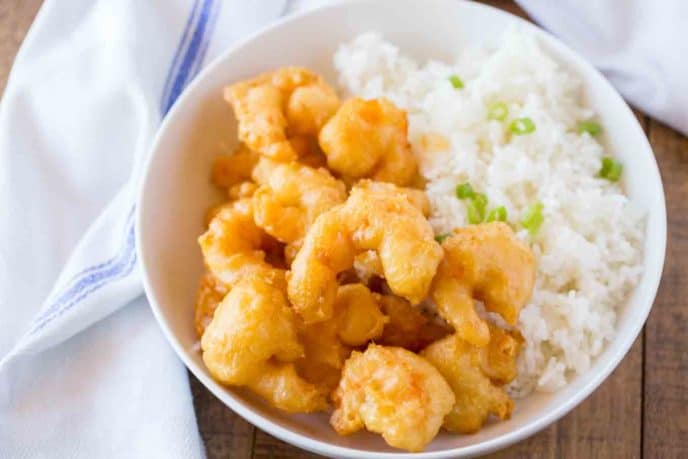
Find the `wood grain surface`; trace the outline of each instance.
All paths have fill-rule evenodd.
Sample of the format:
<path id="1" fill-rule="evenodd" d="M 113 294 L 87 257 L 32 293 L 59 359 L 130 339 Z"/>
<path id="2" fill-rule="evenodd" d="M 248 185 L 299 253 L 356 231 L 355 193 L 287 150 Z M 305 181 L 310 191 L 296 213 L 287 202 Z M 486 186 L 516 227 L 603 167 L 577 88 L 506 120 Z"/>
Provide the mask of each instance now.
<path id="1" fill-rule="evenodd" d="M 668 220 L 668 251 L 663 278 L 654 307 L 644 330 L 622 362 L 607 380 L 585 401 L 557 423 L 524 441 L 489 457 L 498 458 L 688 458 L 688 310 L 682 299 L 688 298 L 688 283 L 682 279 L 688 268 L 688 139 L 660 123 L 637 113 L 651 143 L 661 170 L 667 200 Z M 209 458 L 257 459 L 318 457 L 282 442 L 255 428 L 229 410 L 190 375 L 190 381 L 199 429 Z M 0 84 L 3 90 L 14 56 L 43 0 L 0 0 Z M 514 2 L 506 0 L 492 0 L 485 2 L 523 17 L 528 17 Z"/>

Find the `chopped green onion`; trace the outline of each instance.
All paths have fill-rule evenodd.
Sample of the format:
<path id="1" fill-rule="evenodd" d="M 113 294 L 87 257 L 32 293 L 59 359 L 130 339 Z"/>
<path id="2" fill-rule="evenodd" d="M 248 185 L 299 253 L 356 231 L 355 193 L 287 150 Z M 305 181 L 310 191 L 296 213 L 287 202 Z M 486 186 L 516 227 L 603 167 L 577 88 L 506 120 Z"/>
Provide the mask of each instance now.
<path id="1" fill-rule="evenodd" d="M 512 133 L 516 135 L 523 135 L 531 133 L 535 131 L 536 127 L 534 123 L 531 119 L 527 117 L 523 117 L 514 120 L 510 123 L 509 128 Z"/>
<path id="2" fill-rule="evenodd" d="M 506 104 L 502 102 L 494 102 L 488 105 L 488 119 L 502 121 L 506 119 L 508 115 L 508 108 Z"/>
<path id="3" fill-rule="evenodd" d="M 464 199 L 471 198 L 475 196 L 475 194 L 470 183 L 465 183 L 458 185 L 455 190 L 456 195 L 458 199 Z"/>
<path id="4" fill-rule="evenodd" d="M 488 200 L 487 196 L 483 193 L 476 193 L 473 189 L 470 183 L 464 183 L 457 186 L 455 192 L 458 199 L 467 200 L 466 204 L 468 222 L 472 224 L 477 224 L 482 223 L 485 219 L 485 217 Z"/>
<path id="5" fill-rule="evenodd" d="M 467 215 L 467 219 L 470 224 L 479 224 L 483 222 L 484 218 L 484 213 L 481 213 L 479 209 L 473 200 L 470 200 L 466 202 Z"/>
<path id="6" fill-rule="evenodd" d="M 521 220 L 521 224 L 528 230 L 531 235 L 535 235 L 543 222 L 544 218 L 542 211 L 544 207 L 542 203 L 538 202 L 530 205 L 526 210 Z"/>
<path id="7" fill-rule="evenodd" d="M 578 134 L 582 134 L 586 132 L 593 137 L 598 135 L 602 129 L 601 125 L 593 121 L 589 120 L 587 121 L 583 121 L 579 123 L 578 128 Z"/>
<path id="8" fill-rule="evenodd" d="M 475 193 L 473 197 L 466 202 L 467 215 L 467 219 L 470 224 L 477 224 L 482 223 L 485 219 L 485 213 L 488 200 L 486 195 L 482 193 Z"/>
<path id="9" fill-rule="evenodd" d="M 451 233 L 445 233 L 443 234 L 437 235 L 435 236 L 435 240 L 439 243 L 441 243 L 447 238 L 451 236 Z"/>
<path id="10" fill-rule="evenodd" d="M 472 198 L 472 200 L 476 206 L 483 216 L 484 219 L 484 217 L 488 201 L 488 199 L 486 195 L 482 193 L 476 193 Z"/>
<path id="11" fill-rule="evenodd" d="M 500 206 L 491 210 L 488 215 L 486 219 L 487 222 L 498 221 L 505 222 L 507 217 L 507 212 L 505 206 Z"/>
<path id="12" fill-rule="evenodd" d="M 602 157 L 602 164 L 601 168 L 599 172 L 599 177 L 604 178 L 610 181 L 614 182 L 618 181 L 621 176 L 623 169 L 623 165 L 619 162 L 610 157 Z"/>
<path id="13" fill-rule="evenodd" d="M 447 78 L 455 89 L 462 89 L 464 88 L 464 84 L 462 80 L 456 75 L 452 75 Z"/>

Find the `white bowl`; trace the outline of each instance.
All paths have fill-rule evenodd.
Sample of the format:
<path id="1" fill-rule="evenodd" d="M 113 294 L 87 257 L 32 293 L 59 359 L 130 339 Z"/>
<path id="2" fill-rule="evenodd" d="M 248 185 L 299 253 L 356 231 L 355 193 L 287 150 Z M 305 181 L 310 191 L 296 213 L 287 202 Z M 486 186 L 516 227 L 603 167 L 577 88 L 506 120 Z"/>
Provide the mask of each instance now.
<path id="1" fill-rule="evenodd" d="M 364 0 L 337 4 L 286 19 L 266 29 L 229 50 L 208 66 L 184 92 L 164 121 L 150 154 L 137 211 L 137 250 L 142 264 L 145 289 L 159 324 L 176 352 L 198 379 L 226 405 L 259 428 L 287 442 L 324 455 L 355 458 L 390 457 L 443 458 L 483 454 L 506 446 L 533 434 L 564 415 L 584 399 L 610 374 L 634 342 L 651 308 L 661 275 L 665 251 L 666 221 L 663 188 L 651 147 L 632 112 L 613 88 L 594 68 L 552 36 L 516 17 L 487 6 L 455 0 Z M 506 422 L 492 423 L 475 435 L 439 434 L 423 453 L 410 454 L 389 448 L 379 436 L 363 432 L 346 437 L 338 436 L 329 425 L 327 415 L 289 415 L 271 408 L 244 391 L 226 388 L 215 382 L 202 363 L 193 324 L 193 301 L 203 261 L 195 238 L 202 232 L 204 210 L 222 198 L 208 181 L 211 160 L 221 152 L 229 152 L 236 143 L 236 128 L 232 111 L 222 99 L 222 88 L 227 84 L 282 65 L 303 65 L 322 73 L 330 82 L 336 82 L 331 56 L 339 44 L 363 32 L 375 30 L 419 60 L 431 58 L 450 60 L 458 48 L 468 44 L 495 47 L 504 30 L 513 23 L 532 31 L 547 51 L 584 81 L 586 97 L 604 124 L 608 146 L 624 163 L 625 186 L 631 199 L 648 212 L 643 277 L 619 316 L 616 338 L 595 361 L 591 369 L 554 394 L 536 394 L 517 402 L 512 418 Z"/>

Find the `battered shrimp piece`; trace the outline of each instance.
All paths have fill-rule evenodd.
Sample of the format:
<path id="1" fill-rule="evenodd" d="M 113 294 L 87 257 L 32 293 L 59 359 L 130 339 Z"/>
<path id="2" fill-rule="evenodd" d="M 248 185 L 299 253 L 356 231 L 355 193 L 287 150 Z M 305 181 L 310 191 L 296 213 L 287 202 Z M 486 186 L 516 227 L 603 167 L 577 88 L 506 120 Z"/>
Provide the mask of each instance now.
<path id="1" fill-rule="evenodd" d="M 231 200 L 237 200 L 245 198 L 249 198 L 253 196 L 258 187 L 256 184 L 250 181 L 245 181 L 231 186 L 228 190 L 228 195 Z"/>
<path id="2" fill-rule="evenodd" d="M 206 266 L 215 278 L 226 287 L 230 288 L 244 277 L 255 275 L 274 278 L 274 271 L 271 265 L 265 261 L 265 254 L 264 250 L 270 243 L 270 237 L 254 223 L 251 199 L 243 199 L 219 208 L 210 222 L 208 230 L 198 238 Z"/>
<path id="3" fill-rule="evenodd" d="M 426 217 L 430 215 L 430 202 L 423 190 L 416 189 L 412 188 L 400 187 L 401 193 L 406 196 L 410 203 L 419 209 L 422 213 Z"/>
<path id="4" fill-rule="evenodd" d="M 338 288 L 335 300 L 335 319 L 338 325 L 338 336 L 342 342 L 350 346 L 360 346 L 381 336 L 384 328 L 389 319 L 381 312 L 378 300 L 378 296 L 374 294 L 363 284 L 357 283 L 344 285 Z"/>
<path id="5" fill-rule="evenodd" d="M 333 88 L 326 84 L 323 80 L 318 77 L 315 82 L 307 85 L 298 87 L 294 90 L 289 99 L 286 112 L 289 130 L 292 134 L 299 135 L 316 135 L 329 119 L 337 110 L 340 104 L 339 98 Z"/>
<path id="6" fill-rule="evenodd" d="M 248 387 L 278 408 L 291 412 L 310 412 L 327 408 L 325 394 L 315 386 L 302 379 L 296 372 L 293 362 L 305 355 L 297 337 L 296 318 L 288 303 L 279 283 L 259 277 L 245 277 L 234 286 L 218 307 L 201 340 L 202 357 L 211 374 L 223 384 Z M 276 269 L 274 279 L 284 274 Z"/>
<path id="7" fill-rule="evenodd" d="M 287 120 L 283 110 L 286 100 L 281 90 L 258 77 L 260 79 L 237 83 L 225 89 L 225 98 L 232 106 L 238 122 L 238 138 L 251 148 L 266 156 L 279 160 L 296 160 L 296 154 L 288 141 L 286 132 Z"/>
<path id="8" fill-rule="evenodd" d="M 515 360 L 519 345 L 510 342 L 515 353 L 504 354 L 504 337 L 484 347 L 473 346 L 455 335 L 450 335 L 432 344 L 419 354 L 435 366 L 450 385 L 456 397 L 456 402 L 451 411 L 444 419 L 444 429 L 460 433 L 473 433 L 479 430 L 491 413 L 502 420 L 509 418 L 513 409 L 513 402 L 502 388 L 494 384 L 488 375 L 493 374 L 500 377 L 494 380 L 500 383 L 508 381 L 505 363 L 507 359 Z M 490 366 L 490 362 L 501 362 L 494 367 Z M 489 371 L 485 372 L 486 367 Z"/>
<path id="9" fill-rule="evenodd" d="M 389 319 L 378 342 L 384 345 L 403 347 L 412 351 L 416 352 L 433 342 L 447 335 L 449 331 L 441 325 L 430 321 L 418 308 L 412 305 L 405 299 L 392 295 L 378 295 L 378 300 L 382 310 Z"/>
<path id="10" fill-rule="evenodd" d="M 290 243 L 286 243 L 284 250 L 284 256 L 286 262 L 290 267 L 293 261 L 301 247 L 304 239 L 300 239 Z"/>
<path id="11" fill-rule="evenodd" d="M 298 135 L 290 138 L 289 140 L 292 147 L 297 153 L 299 162 L 313 168 L 325 168 L 327 164 L 325 155 L 320 149 L 316 137 L 308 135 Z"/>
<path id="12" fill-rule="evenodd" d="M 434 438 L 443 422 L 444 417 L 452 408 L 455 398 L 449 385 L 435 368 L 423 358 L 402 348 L 379 346 L 372 343 L 364 353 L 354 352 L 345 365 L 340 383 L 333 395 L 335 409 L 329 422 L 340 435 L 347 435 L 365 428 L 370 431 L 380 433 L 389 445 L 410 451 L 420 451 Z"/>
<path id="13" fill-rule="evenodd" d="M 339 107 L 340 102 L 335 90 L 325 82 L 322 77 L 304 68 L 291 66 L 281 68 L 273 72 L 271 80 L 288 98 L 286 112 L 290 133 L 297 135 L 311 135 L 316 136 L 320 130 Z"/>
<path id="14" fill-rule="evenodd" d="M 354 258 L 353 268 L 354 268 L 356 274 L 361 281 L 367 283 L 374 277 L 384 277 L 384 272 L 381 261 L 376 251 L 370 250 L 357 254 Z"/>
<path id="15" fill-rule="evenodd" d="M 388 196 L 392 197 L 400 195 L 404 196 L 410 203 L 421 211 L 423 215 L 427 217 L 430 213 L 430 202 L 427 196 L 423 190 L 412 188 L 399 186 L 393 187 L 388 183 L 369 180 L 362 180 L 357 185 L 358 187 L 367 189 L 379 196 Z"/>
<path id="16" fill-rule="evenodd" d="M 334 316 L 328 320 L 307 325 L 301 323 L 299 327 L 299 336 L 304 346 L 305 352 L 305 357 L 297 362 L 299 372 L 303 374 L 306 379 L 317 384 L 330 392 L 336 387 L 340 378 L 342 368 L 351 351 L 351 347 L 360 346 L 380 336 L 387 319 L 381 312 L 375 296 L 368 288 L 361 284 L 349 284 L 339 287 L 336 298 Z"/>
<path id="17" fill-rule="evenodd" d="M 234 84 L 225 89 L 225 98 L 233 107 L 239 126 L 239 139 L 252 149 L 273 159 L 284 161 L 295 160 L 298 156 L 288 139 L 288 132 L 299 135 L 304 134 L 316 135 L 325 122 L 332 116 L 339 106 L 339 100 L 334 90 L 319 76 L 305 69 L 297 67 L 286 67 L 260 75 L 255 78 Z"/>
<path id="18" fill-rule="evenodd" d="M 211 179 L 214 184 L 219 187 L 228 189 L 235 185 L 245 182 L 251 177 L 251 172 L 257 162 L 259 157 L 258 153 L 249 149 L 245 144 L 241 143 L 232 155 L 221 155 L 216 158 L 213 163 L 211 175 Z"/>
<path id="19" fill-rule="evenodd" d="M 358 254 L 354 258 L 354 269 L 357 276 L 362 282 L 367 283 L 376 276 L 382 278 L 384 275 L 382 264 L 377 252 L 373 250 L 369 250 Z M 397 190 L 408 199 L 410 203 L 416 207 L 427 217 L 430 212 L 430 203 L 424 191 L 412 188 L 396 187 L 395 193 Z M 391 191 L 385 183 L 368 181 L 358 185 L 374 189 L 381 193 L 387 193 Z"/>
<path id="20" fill-rule="evenodd" d="M 372 250 L 379 255 L 384 277 L 393 293 L 403 297 L 415 304 L 425 298 L 439 262 L 442 256 L 442 250 L 432 234 L 432 229 L 420 210 L 408 196 L 405 190 L 388 183 L 378 183 L 363 179 L 351 192 L 350 196 L 340 212 L 343 219 L 348 228 L 352 242 L 357 252 Z"/>
<path id="21" fill-rule="evenodd" d="M 266 365 L 260 378 L 252 382 L 248 387 L 275 407 L 291 413 L 307 413 L 326 410 L 327 406 L 326 392 L 320 387 L 309 382 L 298 374 L 294 364 L 276 364 Z"/>
<path id="22" fill-rule="evenodd" d="M 257 225 L 282 242 L 291 243 L 302 239 L 307 229 L 320 214 L 343 202 L 346 198 L 345 185 L 333 177 L 324 169 L 315 169 L 299 163 L 279 163 L 263 158 L 254 169 L 253 178 L 260 186 L 253 196 L 253 204 L 254 218 Z"/>
<path id="23" fill-rule="evenodd" d="M 517 321 L 519 312 L 531 296 L 535 278 L 535 259 L 530 249 L 516 238 L 512 230 L 507 224 L 499 222 L 486 223 L 457 229 L 452 236 L 444 240 L 442 244 L 445 254 L 434 281 L 431 294 L 440 314 L 453 326 L 460 337 L 472 344 L 479 346 L 487 344 L 489 337 L 488 325 L 477 313 L 474 306 L 475 299 L 482 301 L 488 311 L 495 312 L 502 316 L 507 323 L 514 325 Z"/>
<path id="24" fill-rule="evenodd" d="M 288 294 L 293 306 L 307 324 L 332 317 L 334 300 L 337 289 L 337 274 L 352 267 L 356 253 L 374 250 L 379 254 L 384 276 L 392 292 L 407 299 L 413 303 L 418 303 L 426 296 L 442 254 L 439 244 L 435 241 L 431 227 L 420 211 L 401 193 L 380 192 L 378 187 L 370 187 L 364 180 L 361 185 L 355 186 L 346 202 L 321 215 L 308 230 L 302 246 L 294 259 L 288 281 Z M 395 190 L 395 185 L 386 183 L 385 188 Z"/>
<path id="25" fill-rule="evenodd" d="M 226 287 L 217 281 L 209 272 L 205 272 L 201 278 L 199 287 L 196 298 L 195 309 L 195 318 L 194 322 L 196 331 L 199 338 L 202 336 L 207 326 L 212 319 L 215 311 L 217 307 L 224 298 L 228 291 Z"/>
<path id="26" fill-rule="evenodd" d="M 489 377 L 492 382 L 498 385 L 502 385 L 510 383 L 517 375 L 516 359 L 520 352 L 524 339 L 518 331 L 507 331 L 489 323 L 490 333 L 490 342 L 487 348 L 480 348 L 480 366 L 481 370 L 485 376 Z"/>
<path id="27" fill-rule="evenodd" d="M 369 100 L 354 98 L 345 102 L 321 130 L 319 136 L 319 143 L 326 155 L 329 167 L 338 173 L 353 178 L 370 178 L 403 186 L 410 184 L 417 174 L 417 164 L 407 139 L 407 124 L 406 113 L 384 98 Z"/>
<path id="28" fill-rule="evenodd" d="M 306 380 L 316 385 L 325 393 L 329 393 L 337 386 L 344 363 L 352 350 L 338 338 L 338 323 L 333 319 L 306 325 L 302 321 L 298 321 L 299 338 L 304 347 L 305 352 L 304 357 L 296 362 L 298 372 L 303 375 Z"/>

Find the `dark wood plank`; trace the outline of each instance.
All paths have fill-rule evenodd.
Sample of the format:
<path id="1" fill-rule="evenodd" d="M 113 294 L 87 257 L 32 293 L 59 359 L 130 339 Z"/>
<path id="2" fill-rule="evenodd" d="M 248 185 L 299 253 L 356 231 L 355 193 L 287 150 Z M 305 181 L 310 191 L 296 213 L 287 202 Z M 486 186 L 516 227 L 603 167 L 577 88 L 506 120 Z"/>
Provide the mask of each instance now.
<path id="1" fill-rule="evenodd" d="M 24 38 L 38 10 L 43 2 L 43 0 L 0 0 L 0 93 L 4 90 L 10 69 L 20 45 Z"/>
<path id="2" fill-rule="evenodd" d="M 212 459 L 228 458 L 237 459 L 247 459 L 251 458 L 253 447 L 255 427 L 250 424 L 234 413 L 204 387 L 193 375 L 189 373 L 189 378 L 197 420 L 199 432 L 206 448 L 207 458 Z"/>
<path id="3" fill-rule="evenodd" d="M 253 453 L 253 459 L 312 459 L 322 457 L 318 455 L 305 451 L 281 441 L 264 432 L 256 428 L 255 441 Z"/>
<path id="4" fill-rule="evenodd" d="M 688 268 L 688 180 L 688 139 L 663 125 L 653 122 L 650 127 L 649 137 L 659 164 L 663 180 L 667 202 L 668 220 L 668 243 L 664 273 L 657 299 L 646 325 L 645 382 L 643 418 L 644 440 L 643 444 L 644 456 L 648 458 L 688 458 L 688 310 L 686 303 L 688 288 L 685 278 Z"/>

